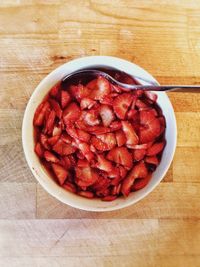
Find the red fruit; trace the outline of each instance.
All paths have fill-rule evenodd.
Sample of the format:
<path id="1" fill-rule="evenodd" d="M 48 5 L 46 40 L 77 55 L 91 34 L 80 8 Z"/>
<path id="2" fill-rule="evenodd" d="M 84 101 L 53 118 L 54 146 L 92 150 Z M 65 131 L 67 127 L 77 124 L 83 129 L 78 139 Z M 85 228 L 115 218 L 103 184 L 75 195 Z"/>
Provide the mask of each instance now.
<path id="1" fill-rule="evenodd" d="M 68 156 L 65 156 L 61 157 L 59 164 L 63 166 L 64 168 L 69 169 L 71 168 L 71 162 L 69 158 L 69 156 L 72 156 L 70 155 Z"/>
<path id="2" fill-rule="evenodd" d="M 93 99 L 98 100 L 100 100 L 111 92 L 110 86 L 110 82 L 109 84 L 108 80 L 101 76 L 100 76 L 95 80 L 93 80 L 87 84 L 87 87 L 91 89 L 90 97 Z"/>
<path id="3" fill-rule="evenodd" d="M 97 154 L 97 161 L 96 166 L 97 168 L 106 172 L 111 172 L 113 168 L 112 163 L 106 159 L 105 160 L 104 156 L 99 154 L 98 156 Z"/>
<path id="4" fill-rule="evenodd" d="M 59 104 L 56 100 L 52 99 L 49 99 L 49 101 L 51 105 L 51 106 L 54 110 L 56 114 L 56 116 L 60 119 L 62 116 L 62 111 Z"/>
<path id="5" fill-rule="evenodd" d="M 69 191 L 73 193 L 76 193 L 77 189 L 76 191 L 76 186 L 73 184 L 69 182 L 67 182 L 62 185 L 64 189 L 67 189 L 65 190 Z"/>
<path id="6" fill-rule="evenodd" d="M 67 122 L 66 127 L 66 131 L 70 137 L 75 138 L 73 139 L 78 139 L 77 129 L 75 128 L 73 123 L 71 122 Z"/>
<path id="7" fill-rule="evenodd" d="M 59 136 L 62 132 L 61 126 L 60 125 L 58 126 L 54 126 L 52 134 L 52 136 Z"/>
<path id="8" fill-rule="evenodd" d="M 149 110 L 149 105 L 148 105 L 141 100 L 139 99 L 137 99 L 135 105 L 138 109 L 143 109 L 148 108 Z"/>
<path id="9" fill-rule="evenodd" d="M 96 110 L 88 110 L 90 111 L 86 111 L 83 113 L 83 117 L 84 121 L 87 125 L 94 126 L 99 124 L 100 122 L 100 120 L 98 118 L 98 111 Z"/>
<path id="10" fill-rule="evenodd" d="M 99 113 L 100 111 L 100 114 L 103 124 L 105 127 L 109 126 L 114 119 L 115 117 L 113 112 L 111 108 L 112 107 L 110 107 L 107 105 L 101 105 L 100 108 Z"/>
<path id="11" fill-rule="evenodd" d="M 89 96 L 87 95 L 90 95 L 91 90 L 89 90 L 89 88 L 82 85 L 83 84 L 80 84 L 76 85 L 71 85 L 69 91 L 73 97 L 74 97 L 79 101 L 84 98 L 87 97 Z"/>
<path id="12" fill-rule="evenodd" d="M 146 154 L 146 149 L 137 149 L 133 151 L 133 158 L 135 161 L 139 161 L 143 159 Z"/>
<path id="13" fill-rule="evenodd" d="M 77 163 L 76 164 L 76 160 L 73 154 L 71 154 L 67 156 L 70 161 L 71 167 L 75 167 Z"/>
<path id="14" fill-rule="evenodd" d="M 75 121 L 80 117 L 81 113 L 81 111 L 78 105 L 74 102 L 72 102 L 72 104 L 71 102 L 63 112 L 63 119 L 65 124 L 68 125 L 66 124 L 70 121 L 74 122 Z"/>
<path id="15" fill-rule="evenodd" d="M 56 85 L 52 87 L 49 93 L 50 95 L 51 96 L 55 98 L 58 97 L 60 88 L 60 83 L 57 83 Z"/>
<path id="16" fill-rule="evenodd" d="M 87 128 L 87 132 L 88 131 L 92 134 L 96 135 L 100 135 L 105 134 L 110 132 L 110 128 L 102 126 L 97 125 L 95 126 L 91 126 Z"/>
<path id="17" fill-rule="evenodd" d="M 111 131 L 115 131 L 120 130 L 122 126 L 121 121 L 113 121 L 110 125 L 110 127 Z"/>
<path id="18" fill-rule="evenodd" d="M 79 191 L 78 194 L 83 197 L 89 198 L 91 198 L 89 199 L 94 198 L 94 193 L 93 193 L 89 191 Z"/>
<path id="19" fill-rule="evenodd" d="M 131 147 L 130 148 L 134 145 L 138 144 L 139 140 L 139 139 L 133 127 L 130 122 L 126 121 L 122 121 L 122 128 L 125 134 L 127 140 L 126 143 L 127 147 Z"/>
<path id="20" fill-rule="evenodd" d="M 52 168 L 55 174 L 58 179 L 59 184 L 62 185 L 63 185 L 68 175 L 68 171 L 66 169 L 59 165 L 55 163 L 52 163 Z"/>
<path id="21" fill-rule="evenodd" d="M 128 110 L 128 109 L 132 102 L 133 98 L 131 94 L 129 93 L 124 93 L 120 95 L 115 98 L 113 102 L 113 108 L 116 115 L 119 119 L 124 119 Z"/>
<path id="22" fill-rule="evenodd" d="M 42 102 L 37 108 L 35 112 L 33 122 L 34 126 L 41 126 L 43 123 L 45 118 L 45 114 L 48 109 L 50 108 L 50 106 L 48 102 Z"/>
<path id="23" fill-rule="evenodd" d="M 112 167 L 112 170 L 109 171 L 107 175 L 108 175 L 108 177 L 114 180 L 115 178 L 119 178 L 120 177 L 120 173 L 119 168 L 115 167 L 116 168 Z"/>
<path id="24" fill-rule="evenodd" d="M 79 159 L 77 162 L 77 167 L 83 168 L 88 167 L 90 167 L 89 162 L 85 159 Z"/>
<path id="25" fill-rule="evenodd" d="M 127 114 L 127 118 L 130 119 L 128 120 L 135 119 L 136 114 L 137 116 L 138 111 L 134 109 L 130 109 Z"/>
<path id="26" fill-rule="evenodd" d="M 71 137 L 72 136 L 70 136 L 66 133 L 64 132 L 61 136 L 62 141 L 63 141 L 68 144 L 71 144 L 73 140 Z"/>
<path id="27" fill-rule="evenodd" d="M 132 168 L 132 169 L 127 176 L 122 182 L 122 186 L 121 191 L 124 196 L 128 196 L 130 192 L 132 186 L 136 178 L 142 178 L 146 177 L 148 173 L 145 164 L 142 162 L 140 162 Z"/>
<path id="28" fill-rule="evenodd" d="M 144 159 L 146 163 L 152 164 L 157 166 L 159 163 L 158 158 L 155 156 L 147 156 L 149 157 L 145 157 L 145 159 Z"/>
<path id="29" fill-rule="evenodd" d="M 116 131 L 115 133 L 117 144 L 119 147 L 124 145 L 125 144 L 127 140 L 125 135 L 123 131 L 121 130 Z"/>
<path id="30" fill-rule="evenodd" d="M 98 135 L 98 137 L 93 136 L 91 140 L 92 145 L 98 150 L 102 151 L 106 151 L 111 149 L 116 145 L 116 141 L 115 136 L 113 133 L 106 133 L 108 134 L 104 134 Z"/>
<path id="31" fill-rule="evenodd" d="M 66 108 L 66 107 L 69 103 L 71 101 L 71 97 L 69 93 L 67 91 L 63 91 L 62 89 L 61 94 L 61 105 L 62 109 Z"/>
<path id="32" fill-rule="evenodd" d="M 105 95 L 101 100 L 100 98 L 100 103 L 103 104 L 111 106 L 113 105 L 113 97 L 110 95 Z"/>
<path id="33" fill-rule="evenodd" d="M 40 143 L 38 141 L 35 146 L 35 151 L 37 155 L 41 158 L 42 158 L 44 153 L 44 149 Z"/>
<path id="34" fill-rule="evenodd" d="M 132 166 L 132 162 L 133 162 L 131 153 L 130 153 L 126 147 L 118 147 L 114 148 L 108 152 L 107 157 L 108 159 L 124 166 L 128 168 L 131 168 Z"/>
<path id="35" fill-rule="evenodd" d="M 161 128 L 159 119 L 154 116 L 151 111 L 141 111 L 140 114 L 140 123 L 145 127 L 140 129 L 140 142 L 142 143 L 146 143 L 152 141 L 158 136 L 159 136 Z"/>
<path id="36" fill-rule="evenodd" d="M 165 145 L 165 144 L 164 140 L 163 142 L 155 143 L 149 148 L 147 150 L 147 156 L 153 156 L 161 152 L 163 149 Z"/>
<path id="37" fill-rule="evenodd" d="M 78 159 L 82 159 L 81 160 L 85 158 L 83 154 L 81 154 L 83 153 L 79 151 L 78 153 L 77 151 L 77 155 Z"/>
<path id="38" fill-rule="evenodd" d="M 83 187 L 81 186 L 90 186 L 96 182 L 98 178 L 98 177 L 97 173 L 88 166 L 88 167 L 81 168 L 77 167 L 75 168 L 76 176 L 76 182 L 79 186 Z"/>
<path id="39" fill-rule="evenodd" d="M 51 146 L 55 145 L 60 137 L 59 135 L 54 135 L 56 136 L 53 136 L 49 138 L 48 137 L 48 142 Z"/>
<path id="40" fill-rule="evenodd" d="M 151 178 L 152 175 L 151 174 L 147 175 L 145 178 L 137 179 L 135 180 L 133 185 L 131 189 L 134 191 L 139 190 L 145 187 L 148 183 Z"/>
<path id="41" fill-rule="evenodd" d="M 88 125 L 85 124 L 84 121 L 79 119 L 80 120 L 75 121 L 75 126 L 79 129 L 81 129 L 85 131 L 88 131 Z"/>
<path id="42" fill-rule="evenodd" d="M 44 153 L 44 157 L 46 160 L 46 161 L 54 163 L 58 163 L 59 161 L 59 159 L 52 153 L 48 151 L 45 151 Z"/>
<path id="43" fill-rule="evenodd" d="M 138 150 L 143 149 L 147 149 L 148 148 L 148 144 L 138 144 L 133 146 L 130 148 Z"/>
<path id="44" fill-rule="evenodd" d="M 112 201 L 116 199 L 117 197 L 118 196 L 116 196 L 110 195 L 106 196 L 100 199 L 103 201 Z"/>
<path id="45" fill-rule="evenodd" d="M 53 147 L 52 149 L 57 153 L 60 155 L 68 155 L 74 153 L 76 150 L 77 149 L 70 144 L 67 144 L 60 138 L 57 142 Z"/>
<path id="46" fill-rule="evenodd" d="M 81 98 L 80 106 L 82 110 L 85 109 L 91 109 L 96 103 L 97 102 L 89 98 L 83 98 L 82 100 Z"/>
<path id="47" fill-rule="evenodd" d="M 90 147 L 89 144 L 82 142 L 77 142 L 78 147 L 79 149 L 88 161 L 90 161 L 94 158 L 94 154 L 90 151 Z"/>
<path id="48" fill-rule="evenodd" d="M 147 98 L 154 102 L 158 101 L 157 100 L 157 95 L 154 93 L 149 91 L 145 91 L 144 94 Z"/>
<path id="49" fill-rule="evenodd" d="M 126 176 L 127 172 L 127 171 L 123 166 L 119 166 L 119 172 L 121 177 L 124 178 Z"/>
<path id="50" fill-rule="evenodd" d="M 106 188 L 107 189 L 111 182 L 111 179 L 106 178 L 102 176 L 98 176 L 97 180 L 96 181 L 92 186 L 92 189 L 97 192 L 95 193 L 98 195 L 104 195 L 108 193 L 109 192 L 105 192 Z"/>
<path id="51" fill-rule="evenodd" d="M 56 114 L 54 110 L 52 110 L 49 115 L 48 119 L 47 119 L 44 131 L 45 134 L 51 134 L 53 130 L 54 126 L 54 122 L 56 117 Z"/>
<path id="52" fill-rule="evenodd" d="M 48 150 L 50 149 L 50 146 L 48 142 L 48 137 L 45 135 L 41 133 L 40 137 L 40 141 L 44 148 Z"/>
<path id="53" fill-rule="evenodd" d="M 84 131 L 79 129 L 76 129 L 77 135 L 79 140 L 87 143 L 91 139 L 91 135 Z"/>

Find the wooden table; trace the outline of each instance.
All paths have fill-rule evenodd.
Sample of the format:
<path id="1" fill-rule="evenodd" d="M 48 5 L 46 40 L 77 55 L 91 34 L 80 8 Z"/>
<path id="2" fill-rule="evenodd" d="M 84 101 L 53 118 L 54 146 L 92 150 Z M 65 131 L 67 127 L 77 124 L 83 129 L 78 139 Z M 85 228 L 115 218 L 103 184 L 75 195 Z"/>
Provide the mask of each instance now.
<path id="1" fill-rule="evenodd" d="M 29 99 L 37 84 L 50 72 L 58 66 L 75 58 L 90 55 L 109 55 L 121 57 L 142 66 L 156 77 L 161 84 L 196 84 L 200 83 L 200 0 L 169 1 L 151 0 L 134 1 L 128 0 L 97 1 L 51 0 L 0 0 L 0 177 L 0 266 L 104 266 L 173 266 L 177 267 L 200 266 L 200 98 L 200 94 L 170 93 L 169 96 L 175 109 L 178 127 L 178 143 L 174 160 L 164 180 L 150 195 L 135 205 L 119 211 L 104 213 L 93 213 L 77 210 L 61 203 L 46 193 L 36 181 L 26 164 L 21 143 L 21 127 L 24 110 Z"/>

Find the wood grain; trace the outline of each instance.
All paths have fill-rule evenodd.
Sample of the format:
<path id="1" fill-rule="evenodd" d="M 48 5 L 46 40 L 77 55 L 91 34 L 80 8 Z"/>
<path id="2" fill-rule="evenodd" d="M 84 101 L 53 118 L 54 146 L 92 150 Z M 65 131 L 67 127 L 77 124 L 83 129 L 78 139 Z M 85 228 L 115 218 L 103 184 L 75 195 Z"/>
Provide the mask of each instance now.
<path id="1" fill-rule="evenodd" d="M 200 266 L 200 222 L 200 207 L 199 203 L 200 183 L 200 94 L 180 93 L 168 93 L 176 114 L 178 133 L 177 148 L 173 163 L 161 184 L 147 197 L 135 205 L 118 211 L 105 213 L 93 213 L 77 210 L 63 204 L 44 191 L 32 175 L 24 158 L 21 140 L 21 128 L 23 115 L 27 102 L 38 83 L 52 70 L 74 58 L 91 55 L 108 55 L 120 57 L 136 63 L 147 70 L 162 84 L 200 84 L 200 0 L 185 1 L 153 0 L 132 1 L 128 0 L 67 0 L 0 0 L 0 6 L 0 162 L 0 266 L 101 266 L 178 267 L 180 266 Z"/>

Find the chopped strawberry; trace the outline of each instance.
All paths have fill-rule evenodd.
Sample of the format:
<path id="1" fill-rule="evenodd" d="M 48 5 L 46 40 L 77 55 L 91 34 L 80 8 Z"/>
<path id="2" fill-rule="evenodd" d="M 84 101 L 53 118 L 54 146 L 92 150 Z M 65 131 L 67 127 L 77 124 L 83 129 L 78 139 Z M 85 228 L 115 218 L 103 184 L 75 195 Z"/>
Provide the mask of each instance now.
<path id="1" fill-rule="evenodd" d="M 38 141 L 35 146 L 35 151 L 37 155 L 41 158 L 42 158 L 44 153 L 44 149 L 40 143 Z"/>
<path id="2" fill-rule="evenodd" d="M 77 129 L 75 128 L 73 123 L 71 122 L 67 122 L 66 127 L 66 131 L 69 136 L 75 139 L 78 139 Z"/>
<path id="3" fill-rule="evenodd" d="M 70 161 L 71 166 L 72 168 L 76 166 L 77 163 L 74 155 L 72 154 L 71 154 L 67 156 Z"/>
<path id="4" fill-rule="evenodd" d="M 75 168 L 76 176 L 76 181 L 78 185 L 82 187 L 82 186 L 86 186 L 86 187 L 90 186 L 96 182 L 98 178 L 98 174 L 88 166 L 89 167 L 85 167 L 83 168 L 77 167 Z"/>
<path id="5" fill-rule="evenodd" d="M 130 105 L 131 105 L 133 98 L 131 94 L 129 93 L 124 93 L 120 95 L 115 98 L 113 102 L 113 108 L 116 115 L 119 119 L 125 119 L 126 114 Z"/>
<path id="6" fill-rule="evenodd" d="M 50 149 L 50 146 L 48 142 L 48 137 L 45 135 L 41 133 L 40 137 L 40 141 L 44 148 L 48 150 Z"/>
<path id="7" fill-rule="evenodd" d="M 51 105 L 51 106 L 54 110 L 56 114 L 56 116 L 60 119 L 62 116 L 62 111 L 59 104 L 56 100 L 52 99 L 49 99 L 49 101 Z"/>
<path id="8" fill-rule="evenodd" d="M 110 86 L 110 82 L 109 84 L 108 80 L 101 76 L 100 76 L 95 80 L 93 80 L 87 84 L 87 87 L 91 89 L 90 97 L 93 99 L 98 100 L 100 100 L 107 95 L 109 95 L 110 91 L 111 91 Z"/>
<path id="9" fill-rule="evenodd" d="M 162 142 L 156 143 L 154 143 L 151 147 L 147 149 L 147 156 L 153 156 L 161 152 L 163 149 L 165 145 L 165 143 L 163 140 Z"/>
<path id="10" fill-rule="evenodd" d="M 101 104 L 103 104 L 111 106 L 113 105 L 113 97 L 110 95 L 105 95 L 104 97 L 99 100 Z"/>
<path id="11" fill-rule="evenodd" d="M 76 150 L 77 149 L 70 144 L 66 144 L 62 139 L 59 139 L 55 145 L 53 146 L 53 150 L 60 155 L 69 155 L 75 152 Z"/>
<path id="12" fill-rule="evenodd" d="M 66 180 L 68 175 L 68 171 L 64 168 L 58 164 L 54 163 L 52 163 L 52 168 L 55 174 L 58 179 L 59 184 L 62 185 L 64 184 L 65 180 Z"/>
<path id="13" fill-rule="evenodd" d="M 80 159 L 84 159 L 85 157 L 80 150 L 79 152 L 78 150 L 77 154 L 77 158 Z"/>
<path id="14" fill-rule="evenodd" d="M 126 121 L 122 121 L 122 128 L 125 134 L 127 140 L 126 143 L 127 147 L 131 147 L 130 148 L 134 145 L 138 144 L 139 140 L 139 139 L 133 127 L 130 122 Z"/>
<path id="15" fill-rule="evenodd" d="M 157 166 L 159 163 L 158 158 L 155 156 L 146 156 L 148 157 L 144 157 L 146 158 L 144 159 L 146 163 L 152 164 Z"/>
<path id="16" fill-rule="evenodd" d="M 75 102 L 71 102 L 63 112 L 63 119 L 65 124 L 66 124 L 70 121 L 74 121 L 73 122 L 77 120 L 80 116 L 81 115 L 81 111 L 79 107 Z"/>
<path id="17" fill-rule="evenodd" d="M 133 119 L 134 120 L 138 112 L 138 111 L 134 109 L 130 109 L 127 114 L 127 118 L 130 120 Z"/>
<path id="18" fill-rule="evenodd" d="M 84 97 L 86 98 L 81 99 L 80 106 L 82 110 L 85 109 L 91 109 L 96 103 L 97 102 L 93 100 L 87 97 L 88 98 Z"/>
<path id="19" fill-rule="evenodd" d="M 110 128 L 102 126 L 96 125 L 94 126 L 87 127 L 89 128 L 87 130 L 92 134 L 96 135 L 100 135 L 105 134 L 110 132 Z"/>
<path id="20" fill-rule="evenodd" d="M 90 161 L 94 158 L 94 154 L 91 152 L 89 144 L 88 144 L 84 142 L 78 142 L 78 147 L 87 160 Z"/>
<path id="21" fill-rule="evenodd" d="M 132 166 L 132 162 L 133 162 L 131 153 L 130 153 L 126 147 L 116 147 L 114 148 L 108 152 L 107 157 L 108 159 L 124 166 L 128 168 L 131 168 Z"/>
<path id="22" fill-rule="evenodd" d="M 101 170 L 108 172 L 111 172 L 113 168 L 112 163 L 106 159 L 105 160 L 104 156 L 99 154 L 98 156 L 97 154 L 97 160 L 96 167 Z"/>
<path id="23" fill-rule="evenodd" d="M 95 190 L 97 195 L 101 195 L 101 194 L 103 195 L 107 193 L 107 192 L 104 191 L 107 189 L 111 182 L 111 179 L 106 178 L 102 176 L 98 176 L 96 181 L 92 186 L 92 190 L 93 188 L 94 192 Z"/>
<path id="24" fill-rule="evenodd" d="M 115 118 L 112 108 L 107 105 L 101 105 L 100 109 L 99 113 L 100 111 L 100 114 L 103 124 L 105 127 L 109 126 L 114 119 Z"/>
<path id="25" fill-rule="evenodd" d="M 76 129 L 77 135 L 79 140 L 85 142 L 89 142 L 89 141 L 91 137 L 91 135 L 84 131 L 79 129 Z"/>
<path id="26" fill-rule="evenodd" d="M 52 87 L 52 88 L 49 93 L 50 95 L 51 96 L 55 98 L 58 97 L 60 88 L 60 82 L 58 83 Z"/>
<path id="27" fill-rule="evenodd" d="M 88 167 L 90 167 L 89 162 L 85 159 L 79 159 L 77 162 L 77 167 L 83 168 Z"/>
<path id="28" fill-rule="evenodd" d="M 52 136 L 59 136 L 62 132 L 61 126 L 54 126 L 52 134 Z"/>
<path id="29" fill-rule="evenodd" d="M 157 101 L 157 97 L 159 97 L 154 93 L 150 91 L 146 91 L 145 90 L 144 95 L 153 102 L 156 102 Z"/>
<path id="30" fill-rule="evenodd" d="M 127 172 L 127 171 L 123 166 L 119 166 L 119 172 L 121 177 L 124 178 L 126 176 Z"/>
<path id="31" fill-rule="evenodd" d="M 83 114 L 83 118 L 85 123 L 90 126 L 94 126 L 99 124 L 100 122 L 100 120 L 98 118 L 98 110 L 88 110 L 90 111 L 85 111 Z"/>
<path id="32" fill-rule="evenodd" d="M 54 135 L 56 136 L 53 136 L 49 138 L 48 137 L 48 142 L 51 146 L 55 145 L 60 137 L 59 135 Z"/>
<path id="33" fill-rule="evenodd" d="M 58 163 L 59 161 L 59 160 L 54 154 L 47 150 L 47 151 L 44 152 L 44 157 L 46 160 L 46 161 L 54 163 Z"/>
<path id="34" fill-rule="evenodd" d="M 135 149 L 137 150 L 133 150 L 133 158 L 135 161 L 139 161 L 143 159 L 146 154 L 146 149 Z"/>
<path id="35" fill-rule="evenodd" d="M 73 192 L 71 193 L 76 193 L 77 190 L 75 185 L 69 182 L 66 182 L 61 186 L 68 191 Z"/>
<path id="36" fill-rule="evenodd" d="M 121 190 L 121 183 L 117 185 L 114 185 L 111 192 L 112 195 L 119 195 Z"/>
<path id="37" fill-rule="evenodd" d="M 75 126 L 79 129 L 86 131 L 88 131 L 88 125 L 86 125 L 84 121 L 81 119 L 77 119 L 79 120 L 75 121 Z"/>
<path id="38" fill-rule="evenodd" d="M 147 149 L 149 145 L 147 144 L 136 144 L 138 145 L 134 145 L 130 148 L 138 150 L 143 149 Z"/>
<path id="39" fill-rule="evenodd" d="M 116 199 L 118 197 L 113 195 L 110 195 L 106 196 L 100 199 L 103 201 L 112 201 Z"/>
<path id="40" fill-rule="evenodd" d="M 121 130 L 116 131 L 115 133 L 117 144 L 119 147 L 124 145 L 125 144 L 127 140 L 125 135 L 123 131 Z"/>
<path id="41" fill-rule="evenodd" d="M 49 108 L 50 107 L 49 102 L 45 101 L 47 102 L 42 102 L 37 108 L 35 112 L 33 122 L 34 126 L 41 126 L 43 123 L 45 118 L 45 114 L 46 112 Z"/>
<path id="42" fill-rule="evenodd" d="M 113 121 L 110 125 L 110 129 L 113 131 L 115 131 L 120 130 L 122 126 L 121 121 Z"/>
<path id="43" fill-rule="evenodd" d="M 91 140 L 92 145 L 98 150 L 102 151 L 106 151 L 111 149 L 116 145 L 116 141 L 115 136 L 113 133 L 106 133 L 108 134 L 103 134 L 96 136 L 98 137 L 93 136 Z"/>
<path id="44" fill-rule="evenodd" d="M 87 198 L 91 198 L 89 199 L 94 198 L 94 193 L 89 191 L 79 191 L 78 194 L 83 197 Z"/>
<path id="45" fill-rule="evenodd" d="M 135 180 L 133 185 L 131 189 L 134 191 L 140 190 L 141 189 L 145 187 L 148 183 L 151 178 L 152 174 L 151 176 L 151 173 L 144 178 L 137 179 Z"/>
<path id="46" fill-rule="evenodd" d="M 51 111 L 47 120 L 46 123 L 44 131 L 45 134 L 51 134 L 53 132 L 55 117 L 56 119 L 56 114 L 54 110 L 51 110 Z"/>
<path id="47" fill-rule="evenodd" d="M 89 96 L 91 92 L 91 91 L 88 87 L 81 85 L 83 84 L 80 84 L 76 85 L 71 85 L 69 89 L 69 91 L 73 97 L 74 97 L 79 101 L 84 98 Z"/>
<path id="48" fill-rule="evenodd" d="M 123 179 L 121 191 L 122 192 L 124 196 L 128 196 L 131 190 L 131 188 L 136 178 L 142 178 L 146 177 L 148 173 L 145 164 L 142 162 L 140 162 L 132 168 L 132 169 L 124 180 Z"/>
<path id="49" fill-rule="evenodd" d="M 70 136 L 66 133 L 62 133 L 61 137 L 62 141 L 63 141 L 68 144 L 71 144 L 73 140 L 71 137 L 72 136 Z"/>
<path id="50" fill-rule="evenodd" d="M 120 177 L 120 173 L 119 168 L 115 167 L 116 168 L 112 167 L 112 170 L 109 171 L 107 175 L 108 175 L 108 177 L 112 179 L 119 178 Z"/>
<path id="51" fill-rule="evenodd" d="M 66 108 L 66 107 L 69 103 L 71 101 L 71 97 L 69 93 L 66 91 L 62 90 L 61 93 L 61 105 L 62 109 Z"/>
<path id="52" fill-rule="evenodd" d="M 138 109 L 148 108 L 149 110 L 149 105 L 148 105 L 141 100 L 139 99 L 137 99 L 135 105 Z"/>

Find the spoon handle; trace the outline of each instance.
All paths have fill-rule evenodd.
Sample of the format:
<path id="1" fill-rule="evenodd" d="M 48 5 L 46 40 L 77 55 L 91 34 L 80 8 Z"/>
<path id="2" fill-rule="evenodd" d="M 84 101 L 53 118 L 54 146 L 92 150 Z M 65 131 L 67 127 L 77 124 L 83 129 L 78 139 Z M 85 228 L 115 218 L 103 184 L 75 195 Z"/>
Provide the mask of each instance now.
<path id="1" fill-rule="evenodd" d="M 195 86 L 189 85 L 166 85 L 162 86 L 154 85 L 140 85 L 135 87 L 138 87 L 134 89 L 141 89 L 147 91 L 168 91 L 187 92 L 200 93 L 200 86 L 198 85 L 193 85 Z"/>

